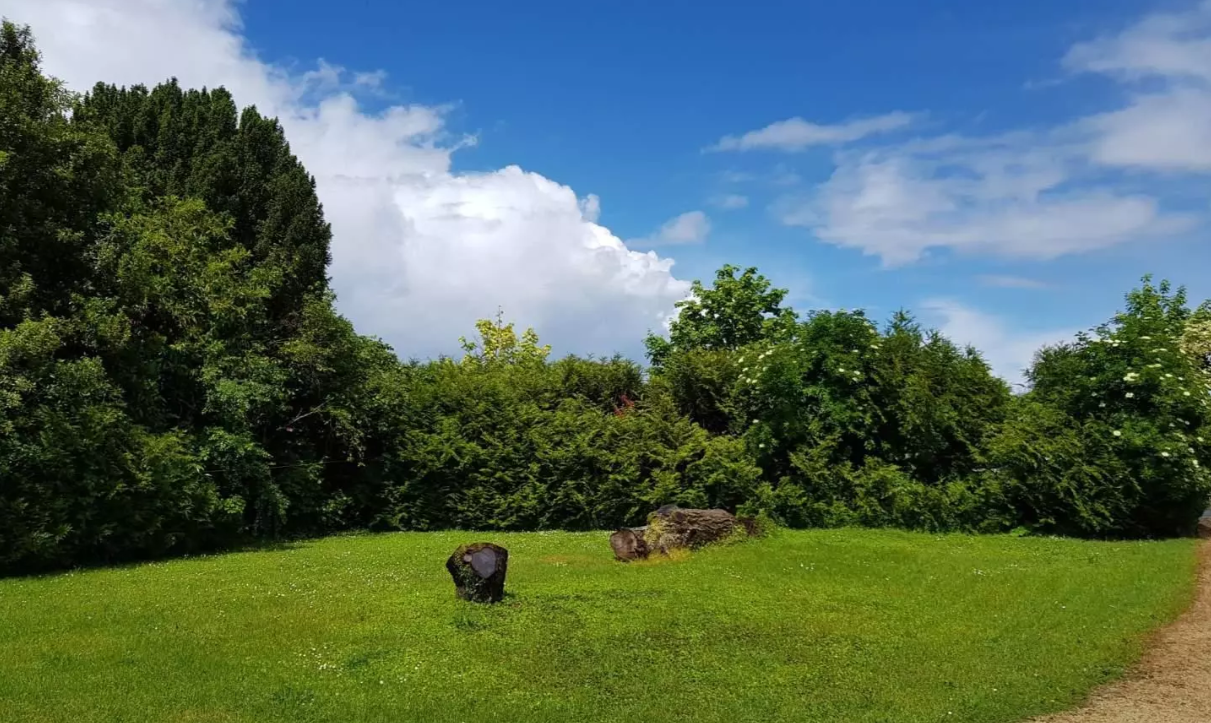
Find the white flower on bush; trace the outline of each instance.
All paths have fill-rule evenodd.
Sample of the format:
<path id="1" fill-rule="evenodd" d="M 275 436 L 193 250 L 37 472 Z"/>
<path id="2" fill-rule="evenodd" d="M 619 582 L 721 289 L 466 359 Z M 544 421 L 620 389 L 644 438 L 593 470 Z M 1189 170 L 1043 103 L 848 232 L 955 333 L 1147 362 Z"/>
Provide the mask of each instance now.
<path id="1" fill-rule="evenodd" d="M 1123 381 L 1129 383 L 1135 381 L 1140 375 L 1136 372 L 1129 372 L 1124 376 Z"/>
<path id="2" fill-rule="evenodd" d="M 1121 430 L 1115 430 L 1111 433 L 1116 437 L 1120 437 L 1123 435 L 1122 434 Z"/>
<path id="3" fill-rule="evenodd" d="M 1132 392 L 1126 392 L 1125 397 L 1129 399 L 1134 398 L 1134 393 Z"/>
<path id="4" fill-rule="evenodd" d="M 1099 403 L 1099 408 L 1104 408 L 1107 406 L 1105 402 L 1104 401 Z"/>
<path id="5" fill-rule="evenodd" d="M 1151 337 L 1149 336 L 1141 336 L 1140 339 L 1145 340 L 1151 340 Z"/>
<path id="6" fill-rule="evenodd" d="M 1167 458 L 1171 456 L 1169 452 L 1161 452 L 1161 456 L 1165 458 Z"/>

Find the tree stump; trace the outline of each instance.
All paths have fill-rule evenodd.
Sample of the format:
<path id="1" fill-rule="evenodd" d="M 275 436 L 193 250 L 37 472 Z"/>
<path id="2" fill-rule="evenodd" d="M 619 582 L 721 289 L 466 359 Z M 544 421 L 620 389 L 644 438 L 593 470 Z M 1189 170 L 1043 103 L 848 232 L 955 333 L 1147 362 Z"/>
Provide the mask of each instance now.
<path id="1" fill-rule="evenodd" d="M 616 559 L 626 562 L 648 558 L 649 550 L 644 535 L 647 527 L 638 527 L 636 528 L 622 528 L 612 534 L 610 538 L 610 543 Z"/>
<path id="2" fill-rule="evenodd" d="M 738 534 L 748 536 L 756 534 L 757 529 L 754 521 L 746 518 L 737 518 L 729 512 L 719 509 L 708 510 L 682 509 L 672 505 L 665 505 L 649 515 L 649 524 L 644 527 L 620 529 L 611 535 L 610 540 L 616 559 L 624 561 L 644 559 L 654 552 L 667 555 L 674 549 L 696 549 L 705 545 L 721 541 Z"/>
<path id="3" fill-rule="evenodd" d="M 452 577 L 456 588 L 456 594 L 459 599 L 482 603 L 499 603 L 503 598 L 508 558 L 508 550 L 492 543 L 474 543 L 458 547 L 446 562 L 446 566 Z"/>
<path id="4" fill-rule="evenodd" d="M 1211 509 L 1207 509 L 1203 514 L 1198 521 L 1197 532 L 1197 537 L 1204 539 L 1211 539 Z"/>

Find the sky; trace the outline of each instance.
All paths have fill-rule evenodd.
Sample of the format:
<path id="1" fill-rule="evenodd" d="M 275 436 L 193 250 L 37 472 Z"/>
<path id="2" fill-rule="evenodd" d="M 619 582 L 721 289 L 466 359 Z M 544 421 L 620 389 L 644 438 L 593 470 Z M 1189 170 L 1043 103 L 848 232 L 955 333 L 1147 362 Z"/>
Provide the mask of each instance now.
<path id="1" fill-rule="evenodd" d="M 1012 3 L 929 0 L 691 2 L 687 0 L 641 1 L 403 3 L 375 0 L 0 0 L 0 15 L 33 26 L 47 71 L 81 92 L 97 81 L 153 84 L 176 76 L 184 86 L 226 86 L 240 103 L 280 117 L 293 149 L 313 175 L 334 234 L 330 273 L 340 309 L 361 332 L 382 337 L 404 358 L 458 353 L 458 338 L 498 310 L 563 353 L 641 356 L 644 334 L 664 329 L 693 279 L 709 280 L 722 263 L 758 267 L 798 310 L 861 308 L 878 321 L 900 308 L 983 352 L 997 373 L 1017 383 L 1036 349 L 1107 320 L 1145 272 L 1186 285 L 1196 302 L 1211 296 L 1211 245 L 1211 0 L 1022 0 Z"/>

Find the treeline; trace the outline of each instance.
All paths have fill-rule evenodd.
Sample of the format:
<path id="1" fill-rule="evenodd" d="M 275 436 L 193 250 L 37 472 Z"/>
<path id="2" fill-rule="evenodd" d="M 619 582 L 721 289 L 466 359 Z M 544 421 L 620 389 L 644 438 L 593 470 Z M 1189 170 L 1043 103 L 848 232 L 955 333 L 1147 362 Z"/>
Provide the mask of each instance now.
<path id="1" fill-rule="evenodd" d="M 1182 292 L 1148 282 L 1127 296 L 1126 311 L 1072 343 L 1042 350 L 1029 373 L 1031 391 L 1015 397 L 974 349 L 962 349 L 901 312 L 881 327 L 858 312 L 795 312 L 757 271 L 724 267 L 710 286 L 696 284 L 667 337 L 648 337 L 648 369 L 626 359 L 549 358 L 549 348 L 500 320 L 481 322 L 462 359 L 404 363 L 381 341 L 359 335 L 335 312 L 326 274 L 331 234 L 308 174 L 292 154 L 277 121 L 238 107 L 225 90 L 99 86 L 78 97 L 42 73 L 29 30 L 5 23 L 0 34 L 0 570 L 21 571 L 222 548 L 255 539 L 356 529 L 597 529 L 635 523 L 660 504 L 727 507 L 795 526 L 861 525 L 992 532 L 1017 529 L 1086 536 L 1162 536 L 1188 533 L 1211 493 L 1208 396 L 1211 308 L 1190 309 Z"/>

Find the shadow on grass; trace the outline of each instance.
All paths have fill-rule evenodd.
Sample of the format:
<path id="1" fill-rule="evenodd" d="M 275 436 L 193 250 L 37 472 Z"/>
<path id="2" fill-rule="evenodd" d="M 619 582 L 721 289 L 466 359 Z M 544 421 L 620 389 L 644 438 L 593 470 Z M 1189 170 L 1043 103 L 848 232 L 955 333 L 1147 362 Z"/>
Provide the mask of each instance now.
<path id="1" fill-rule="evenodd" d="M 120 570 L 173 561 L 199 561 L 235 553 L 253 553 L 289 551 L 308 547 L 322 537 L 295 538 L 271 540 L 251 540 L 227 546 L 214 546 L 187 552 L 173 552 L 108 559 L 98 559 L 60 567 L 48 566 L 32 569 L 0 572 L 0 580 L 13 579 L 34 579 L 49 578 L 70 573 L 115 569 Z"/>

